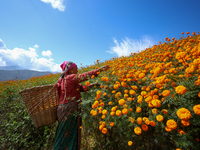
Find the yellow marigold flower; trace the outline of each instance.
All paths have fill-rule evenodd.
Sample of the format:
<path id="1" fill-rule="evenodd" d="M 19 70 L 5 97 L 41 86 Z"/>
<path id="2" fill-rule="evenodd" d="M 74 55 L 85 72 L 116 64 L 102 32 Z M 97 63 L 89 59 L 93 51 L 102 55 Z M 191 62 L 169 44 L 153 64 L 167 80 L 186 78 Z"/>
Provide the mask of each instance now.
<path id="1" fill-rule="evenodd" d="M 163 108 L 161 112 L 163 112 L 165 114 L 169 113 L 168 112 L 168 110 L 164 109 Z"/>
<path id="2" fill-rule="evenodd" d="M 147 94 L 147 92 L 146 91 L 142 91 L 141 94 L 142 96 L 146 96 Z"/>
<path id="3" fill-rule="evenodd" d="M 132 141 L 128 141 L 128 145 L 130 146 L 134 143 Z"/>
<path id="4" fill-rule="evenodd" d="M 107 129 L 105 128 L 103 128 L 102 131 L 103 134 L 106 134 L 107 133 Z"/>
<path id="5" fill-rule="evenodd" d="M 142 103 L 142 99 L 138 99 L 137 101 L 140 105 Z"/>
<path id="6" fill-rule="evenodd" d="M 157 121 L 162 122 L 164 118 L 162 115 L 157 115 L 156 117 Z"/>
<path id="7" fill-rule="evenodd" d="M 88 82 L 87 80 L 85 83 L 86 86 L 89 86 L 90 84 L 89 80 Z"/>
<path id="8" fill-rule="evenodd" d="M 102 130 L 104 127 L 104 125 L 100 125 L 99 128 L 99 130 L 103 131 Z"/>
<path id="9" fill-rule="evenodd" d="M 172 119 L 168 119 L 170 120 L 167 120 L 166 124 L 169 128 L 174 129 L 178 128 L 177 127 L 177 123 Z"/>
<path id="10" fill-rule="evenodd" d="M 126 87 L 126 83 L 125 82 L 121 82 L 121 85 L 124 87 Z"/>
<path id="11" fill-rule="evenodd" d="M 116 112 L 116 116 L 121 116 L 121 112 L 122 114 L 121 110 L 117 110 Z"/>
<path id="12" fill-rule="evenodd" d="M 150 121 L 150 125 L 153 127 L 156 126 L 156 122 L 154 121 Z"/>
<path id="13" fill-rule="evenodd" d="M 189 110 L 185 108 L 179 108 L 177 111 L 177 116 L 181 119 L 187 120 L 191 118 L 192 115 L 191 114 Z"/>
<path id="14" fill-rule="evenodd" d="M 125 116 L 128 112 L 128 109 L 126 108 L 125 107 L 122 111 L 122 112 Z"/>
<path id="15" fill-rule="evenodd" d="M 144 73 L 140 73 L 138 77 L 141 79 L 145 77 L 145 74 Z"/>
<path id="16" fill-rule="evenodd" d="M 113 116 L 115 115 L 115 112 L 110 112 L 110 115 Z"/>
<path id="17" fill-rule="evenodd" d="M 179 87 L 178 85 L 175 89 L 176 93 L 181 94 L 179 95 L 185 94 L 187 90 L 185 86 L 181 85 Z"/>
<path id="18" fill-rule="evenodd" d="M 166 97 L 170 95 L 170 90 L 164 90 L 162 93 L 163 96 Z"/>
<path id="19" fill-rule="evenodd" d="M 145 124 L 143 124 L 142 127 L 143 131 L 147 131 L 148 130 L 148 126 Z"/>
<path id="20" fill-rule="evenodd" d="M 160 107 L 161 105 L 161 101 L 157 99 L 154 99 L 150 102 L 152 103 L 154 107 Z"/>
<path id="21" fill-rule="evenodd" d="M 155 108 L 153 108 L 152 111 L 153 114 L 158 114 L 158 110 Z"/>
<path id="22" fill-rule="evenodd" d="M 180 52 L 176 53 L 176 59 L 179 59 L 177 60 L 184 58 L 186 56 L 187 52 Z"/>
<path id="23" fill-rule="evenodd" d="M 108 104 L 108 105 L 112 105 L 112 104 L 111 100 Z"/>
<path id="24" fill-rule="evenodd" d="M 181 120 L 181 123 L 185 126 L 189 126 L 190 124 L 191 123 L 187 120 Z"/>
<path id="25" fill-rule="evenodd" d="M 200 115 L 200 104 L 198 104 L 194 106 L 193 109 L 194 113 L 198 115 Z"/>
<path id="26" fill-rule="evenodd" d="M 131 95 L 135 95 L 135 91 L 133 90 L 129 90 L 129 94 Z"/>
<path id="27" fill-rule="evenodd" d="M 150 124 L 150 120 L 148 118 L 146 121 L 145 119 L 145 124 L 149 125 Z"/>
<path id="28" fill-rule="evenodd" d="M 123 99 L 121 99 L 118 101 L 119 105 L 124 105 L 125 104 L 125 100 Z"/>
<path id="29" fill-rule="evenodd" d="M 102 92 L 99 90 L 95 93 L 98 95 L 101 95 Z"/>
<path id="30" fill-rule="evenodd" d="M 140 135 L 142 132 L 141 128 L 140 127 L 136 127 L 135 126 L 134 131 L 136 135 Z"/>
<path id="31" fill-rule="evenodd" d="M 110 122 L 110 126 L 114 127 L 112 126 L 114 126 L 114 122 Z"/>
<path id="32" fill-rule="evenodd" d="M 103 115 L 106 115 L 107 114 L 107 110 L 105 108 L 102 112 Z"/>
<path id="33" fill-rule="evenodd" d="M 180 148 L 176 148 L 176 150 L 182 150 Z"/>
<path id="34" fill-rule="evenodd" d="M 193 65 L 185 69 L 185 73 L 188 74 L 193 73 L 195 71 L 195 67 Z"/>
<path id="35" fill-rule="evenodd" d="M 137 106 L 136 108 L 136 112 L 139 113 L 140 113 L 142 109 L 140 108 L 142 107 Z"/>
<path id="36" fill-rule="evenodd" d="M 95 109 L 92 113 L 93 116 L 96 116 L 97 115 L 97 111 Z"/>
<path id="37" fill-rule="evenodd" d="M 137 122 L 140 126 L 143 122 L 143 121 L 141 117 L 139 117 L 137 118 Z"/>

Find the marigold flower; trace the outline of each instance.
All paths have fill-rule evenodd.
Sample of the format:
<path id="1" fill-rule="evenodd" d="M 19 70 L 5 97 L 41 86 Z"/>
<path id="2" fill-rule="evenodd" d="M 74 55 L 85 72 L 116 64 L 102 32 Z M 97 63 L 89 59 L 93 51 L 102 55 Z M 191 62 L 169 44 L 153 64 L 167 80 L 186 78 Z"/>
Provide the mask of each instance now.
<path id="1" fill-rule="evenodd" d="M 135 91 L 134 90 L 130 90 L 129 93 L 131 95 L 135 95 Z"/>
<path id="2" fill-rule="evenodd" d="M 111 100 L 108 104 L 108 105 L 112 105 L 112 104 Z"/>
<path id="3" fill-rule="evenodd" d="M 107 117 L 104 115 L 103 114 L 101 118 L 104 119 Z"/>
<path id="4" fill-rule="evenodd" d="M 156 122 L 154 121 L 150 121 L 150 125 L 153 127 L 156 126 Z"/>
<path id="5" fill-rule="evenodd" d="M 162 109 L 161 112 L 164 112 L 162 113 L 167 114 L 168 112 L 168 110 L 164 109 Z"/>
<path id="6" fill-rule="evenodd" d="M 142 125 L 142 130 L 145 131 L 149 130 L 148 129 L 148 126 L 145 124 Z"/>
<path id="7" fill-rule="evenodd" d="M 144 73 L 140 73 L 138 77 L 141 79 L 145 77 L 145 74 Z"/>
<path id="8" fill-rule="evenodd" d="M 139 117 L 137 118 L 137 122 L 140 126 L 143 122 L 143 121 L 141 117 Z"/>
<path id="9" fill-rule="evenodd" d="M 130 146 L 134 143 L 132 141 L 128 141 L 128 145 Z"/>
<path id="10" fill-rule="evenodd" d="M 142 133 L 142 129 L 140 127 L 136 127 L 135 126 L 134 131 L 136 135 L 140 135 Z"/>
<path id="11" fill-rule="evenodd" d="M 185 126 L 189 126 L 190 124 L 191 123 L 187 120 L 181 120 L 181 123 Z"/>
<path id="12" fill-rule="evenodd" d="M 162 93 L 163 96 L 166 97 L 170 95 L 170 90 L 164 90 Z"/>
<path id="13" fill-rule="evenodd" d="M 140 108 L 142 107 L 137 106 L 136 111 L 138 113 L 140 113 L 142 109 Z"/>
<path id="14" fill-rule="evenodd" d="M 110 112 L 110 115 L 113 116 L 115 115 L 115 112 Z"/>
<path id="15" fill-rule="evenodd" d="M 189 110 L 185 108 L 179 108 L 177 111 L 177 116 L 181 119 L 187 120 L 191 118 L 192 115 L 191 114 Z"/>
<path id="16" fill-rule="evenodd" d="M 102 112 L 103 115 L 106 115 L 107 114 L 107 110 L 105 108 Z"/>
<path id="17" fill-rule="evenodd" d="M 137 86 L 132 86 L 130 87 L 134 90 L 137 90 Z"/>
<path id="18" fill-rule="evenodd" d="M 103 134 L 106 134 L 107 133 L 107 129 L 105 128 L 103 128 L 102 131 Z"/>
<path id="19" fill-rule="evenodd" d="M 164 118 L 162 115 L 157 115 L 156 117 L 157 121 L 162 122 Z"/>
<path id="20" fill-rule="evenodd" d="M 112 126 L 114 126 L 114 122 L 110 122 L 110 126 L 114 127 Z"/>
<path id="21" fill-rule="evenodd" d="M 87 80 L 85 83 L 86 86 L 89 86 L 90 84 L 89 80 L 88 82 Z"/>
<path id="22" fill-rule="evenodd" d="M 125 100 L 123 99 L 121 99 L 118 101 L 119 105 L 124 105 L 125 104 Z"/>
<path id="23" fill-rule="evenodd" d="M 96 116 L 97 115 L 97 111 L 95 110 L 93 110 L 92 113 L 93 116 Z"/>
<path id="24" fill-rule="evenodd" d="M 175 89 L 176 93 L 180 94 L 181 95 L 185 94 L 187 90 L 185 86 L 181 85 L 179 87 L 178 85 Z"/>
<path id="25" fill-rule="evenodd" d="M 167 120 L 166 125 L 169 127 L 167 128 L 176 129 L 177 127 L 177 123 L 172 119 L 168 119 L 170 120 Z"/>
<path id="26" fill-rule="evenodd" d="M 126 108 L 125 107 L 122 111 L 122 112 L 125 116 L 128 112 L 128 109 Z"/>
<path id="27" fill-rule="evenodd" d="M 193 109 L 194 113 L 198 115 L 200 115 L 200 104 L 198 104 L 194 106 Z"/>
<path id="28" fill-rule="evenodd" d="M 165 129 L 167 132 L 171 132 L 173 130 L 167 126 L 166 125 Z"/>
<path id="29" fill-rule="evenodd" d="M 121 116 L 121 112 L 122 114 L 121 110 L 117 110 L 116 112 L 116 116 Z"/>

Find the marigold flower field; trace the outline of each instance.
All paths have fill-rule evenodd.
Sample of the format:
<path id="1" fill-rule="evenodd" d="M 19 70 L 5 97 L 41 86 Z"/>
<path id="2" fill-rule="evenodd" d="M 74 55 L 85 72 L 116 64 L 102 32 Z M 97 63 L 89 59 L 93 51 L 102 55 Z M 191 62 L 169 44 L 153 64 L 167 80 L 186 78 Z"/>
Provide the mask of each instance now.
<path id="1" fill-rule="evenodd" d="M 200 48 L 200 34 L 195 32 L 191 33 L 182 34 L 180 39 L 171 38 L 165 38 L 165 42 L 146 49 L 138 53 L 133 53 L 129 56 L 125 57 L 117 57 L 102 62 L 96 61 L 94 65 L 80 68 L 79 73 L 81 73 L 95 69 L 105 65 L 109 65 L 109 69 L 101 72 L 97 78 L 91 77 L 87 82 L 83 83 L 87 86 L 91 83 L 97 82 L 101 85 L 90 89 L 89 87 L 87 92 L 82 93 L 81 114 L 83 121 L 81 128 L 83 135 L 82 146 L 85 147 L 84 138 L 89 135 L 93 141 L 93 147 L 100 149 L 107 149 L 111 150 L 122 149 L 143 149 L 147 150 L 156 149 L 181 149 L 194 150 L 200 147 L 199 138 L 200 140 Z M 0 82 L 0 93 L 1 103 L 5 105 L 8 100 L 17 105 L 23 103 L 18 93 L 22 89 L 38 85 L 51 84 L 57 81 L 59 74 L 53 74 L 36 78 L 32 78 L 28 80 L 16 80 Z M 55 132 L 53 127 L 51 132 Z M 4 139 L 3 134 L 0 138 Z"/>

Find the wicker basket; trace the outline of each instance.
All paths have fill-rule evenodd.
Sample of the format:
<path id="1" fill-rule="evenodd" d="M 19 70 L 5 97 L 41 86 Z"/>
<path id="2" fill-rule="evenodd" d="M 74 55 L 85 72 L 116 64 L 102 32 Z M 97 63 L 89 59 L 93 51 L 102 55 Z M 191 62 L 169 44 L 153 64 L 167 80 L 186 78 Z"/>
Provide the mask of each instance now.
<path id="1" fill-rule="evenodd" d="M 57 115 L 58 97 L 56 88 L 55 84 L 50 84 L 52 85 L 35 86 L 37 87 L 29 88 L 25 89 L 19 92 L 27 108 L 29 114 L 36 128 L 50 124 L 54 123 L 57 119 Z"/>

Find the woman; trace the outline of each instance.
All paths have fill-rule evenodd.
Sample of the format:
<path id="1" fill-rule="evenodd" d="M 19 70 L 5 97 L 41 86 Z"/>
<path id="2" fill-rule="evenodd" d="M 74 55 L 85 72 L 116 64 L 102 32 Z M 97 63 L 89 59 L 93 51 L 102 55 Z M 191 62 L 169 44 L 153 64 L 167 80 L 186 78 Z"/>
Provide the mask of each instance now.
<path id="1" fill-rule="evenodd" d="M 87 91 L 87 89 L 89 86 L 89 88 L 95 85 L 98 85 L 98 83 L 90 84 L 87 88 L 87 86 L 83 86 L 79 83 L 88 80 L 93 74 L 96 78 L 98 76 L 97 72 L 103 71 L 103 70 L 108 68 L 108 66 L 107 65 L 95 70 L 90 71 L 86 73 L 80 74 L 76 74 L 78 73 L 77 66 L 75 63 L 69 61 L 65 61 L 59 66 L 61 67 L 63 71 L 61 74 L 61 78 L 58 83 L 57 89 L 59 98 L 59 104 L 57 110 L 58 123 L 59 123 L 56 133 L 56 135 L 54 145 L 54 150 L 80 150 L 81 138 L 81 133 L 79 128 L 81 124 L 81 120 L 79 115 L 75 115 L 76 112 L 80 113 L 80 109 L 79 104 L 81 97 L 80 91 L 81 92 Z"/>

